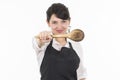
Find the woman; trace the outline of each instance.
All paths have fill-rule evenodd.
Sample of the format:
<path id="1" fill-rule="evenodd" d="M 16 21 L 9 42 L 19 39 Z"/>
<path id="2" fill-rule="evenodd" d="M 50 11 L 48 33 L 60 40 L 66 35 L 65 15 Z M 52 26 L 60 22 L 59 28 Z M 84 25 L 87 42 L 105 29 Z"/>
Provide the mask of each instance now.
<path id="1" fill-rule="evenodd" d="M 78 42 L 75 42 L 65 38 L 53 38 L 51 37 L 51 33 L 56 35 L 59 34 L 66 34 L 69 28 L 70 22 L 70 17 L 68 9 L 64 4 L 58 3 L 53 3 L 48 9 L 46 13 L 47 13 L 47 23 L 50 28 L 51 28 L 51 32 L 49 31 L 44 31 L 40 32 L 37 36 L 40 38 L 34 38 L 33 41 L 33 46 L 37 54 L 38 61 L 40 68 L 41 80 L 85 80 L 86 78 L 86 71 L 83 65 L 83 61 L 82 52 L 80 45 Z"/>

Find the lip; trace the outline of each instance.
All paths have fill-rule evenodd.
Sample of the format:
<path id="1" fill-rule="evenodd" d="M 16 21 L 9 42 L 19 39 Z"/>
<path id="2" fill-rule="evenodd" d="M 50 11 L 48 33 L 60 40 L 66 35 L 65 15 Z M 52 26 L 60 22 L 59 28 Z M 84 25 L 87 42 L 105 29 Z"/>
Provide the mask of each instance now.
<path id="1" fill-rule="evenodd" d="M 59 33 L 62 33 L 64 31 L 62 30 L 55 30 Z"/>

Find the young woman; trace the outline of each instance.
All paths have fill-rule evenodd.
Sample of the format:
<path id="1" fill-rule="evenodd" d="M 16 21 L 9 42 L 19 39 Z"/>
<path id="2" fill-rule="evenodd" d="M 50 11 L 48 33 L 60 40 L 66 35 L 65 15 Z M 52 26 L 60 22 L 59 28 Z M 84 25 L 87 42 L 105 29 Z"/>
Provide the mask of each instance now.
<path id="1" fill-rule="evenodd" d="M 47 23 L 48 25 L 51 29 L 51 31 L 44 31 L 40 32 L 37 36 L 40 38 L 34 38 L 33 41 L 33 46 L 37 54 L 37 57 L 40 68 L 41 79 L 39 80 L 85 80 L 86 78 L 86 70 L 84 66 L 83 65 L 83 61 L 82 50 L 80 44 L 80 43 L 72 41 L 66 38 L 53 38 L 52 39 L 51 34 L 56 34 L 54 35 L 61 34 L 66 34 L 69 28 L 70 22 L 70 17 L 68 9 L 64 4 L 58 3 L 53 3 L 48 9 L 46 13 L 47 13 Z"/>

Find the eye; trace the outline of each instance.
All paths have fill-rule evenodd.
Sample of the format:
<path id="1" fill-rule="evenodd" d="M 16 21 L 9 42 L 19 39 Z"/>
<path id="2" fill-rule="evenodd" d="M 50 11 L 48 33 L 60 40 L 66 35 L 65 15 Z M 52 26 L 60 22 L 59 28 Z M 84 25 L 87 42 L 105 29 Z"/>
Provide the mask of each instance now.
<path id="1" fill-rule="evenodd" d="M 52 24 L 57 24 L 57 21 L 52 21 Z"/>
<path id="2" fill-rule="evenodd" d="M 66 23 L 68 21 L 64 20 L 63 19 L 62 23 Z"/>

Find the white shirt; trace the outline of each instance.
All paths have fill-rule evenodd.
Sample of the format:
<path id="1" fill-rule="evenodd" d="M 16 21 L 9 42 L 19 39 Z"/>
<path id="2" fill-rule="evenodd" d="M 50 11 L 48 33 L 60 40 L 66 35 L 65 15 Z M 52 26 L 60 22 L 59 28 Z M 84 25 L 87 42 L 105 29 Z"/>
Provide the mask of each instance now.
<path id="1" fill-rule="evenodd" d="M 77 74 L 78 80 L 83 79 L 81 78 L 86 78 L 87 75 L 86 70 L 86 69 L 83 64 L 83 54 L 81 46 L 79 42 L 75 42 L 68 39 L 67 38 L 67 42 L 65 46 L 63 46 L 69 48 L 69 42 L 71 42 L 73 48 L 76 52 L 80 58 L 80 62 L 79 67 L 77 70 Z M 46 43 L 41 47 L 38 46 L 38 42 L 36 38 L 33 38 L 33 48 L 35 49 L 36 53 L 39 66 L 39 68 L 41 64 L 44 56 L 45 51 L 50 42 Z M 52 47 L 59 51 L 60 51 L 62 47 L 59 42 L 57 42 L 54 38 L 53 40 Z"/>

